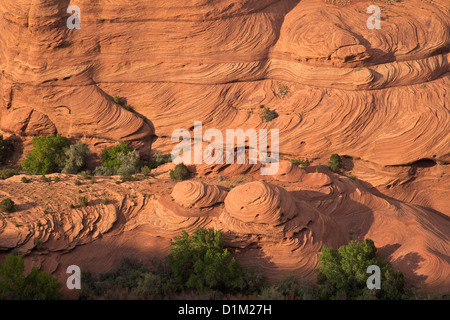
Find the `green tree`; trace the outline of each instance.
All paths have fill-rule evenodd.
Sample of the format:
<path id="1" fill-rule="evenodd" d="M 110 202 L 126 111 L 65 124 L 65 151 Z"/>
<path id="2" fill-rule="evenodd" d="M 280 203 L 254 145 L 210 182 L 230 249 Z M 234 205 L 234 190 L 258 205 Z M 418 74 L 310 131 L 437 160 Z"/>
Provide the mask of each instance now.
<path id="1" fill-rule="evenodd" d="M 121 165 L 122 161 L 121 160 L 121 156 L 127 155 L 134 150 L 128 143 L 124 142 L 120 142 L 119 144 L 110 148 L 106 148 L 102 153 L 101 160 L 102 158 L 102 166 L 106 168 L 110 172 L 116 173 L 119 169 Z"/>
<path id="2" fill-rule="evenodd" d="M 35 266 L 25 278 L 24 273 L 24 264 L 23 257 L 19 255 L 8 255 L 5 261 L 0 266 L 0 299 L 23 300 L 51 300 L 62 299 L 63 297 L 60 291 L 62 284 L 46 272 L 39 271 Z"/>
<path id="3" fill-rule="evenodd" d="M 171 179 L 176 180 L 185 180 L 190 178 L 191 174 L 187 166 L 184 163 L 180 163 L 176 165 L 174 169 L 169 172 Z"/>
<path id="4" fill-rule="evenodd" d="M 67 159 L 65 153 L 66 150 L 71 144 L 70 140 L 60 135 L 50 135 L 52 136 L 35 137 L 32 142 L 34 149 L 27 155 L 25 160 L 22 163 L 22 168 L 31 174 L 47 174 L 59 172 L 64 168 Z"/>
<path id="5" fill-rule="evenodd" d="M 342 158 L 337 154 L 332 154 L 329 161 L 328 162 L 328 166 L 332 171 L 337 172 L 342 166 Z"/>
<path id="6" fill-rule="evenodd" d="M 167 259 L 167 264 L 172 272 L 175 283 L 180 287 L 203 289 L 233 290 L 237 287 L 237 283 L 243 275 L 243 270 L 234 258 L 230 258 L 230 252 L 223 247 L 222 232 L 220 231 L 215 232 L 212 228 L 207 230 L 203 228 L 198 228 L 190 237 L 185 231 L 172 242 L 171 252 Z"/>
<path id="7" fill-rule="evenodd" d="M 63 170 L 62 168 L 62 173 L 69 174 L 75 174 L 85 167 L 87 158 L 91 153 L 89 149 L 89 146 L 85 144 L 80 141 L 78 141 L 65 150 L 66 161 Z"/>
<path id="8" fill-rule="evenodd" d="M 399 299 L 406 298 L 402 273 L 394 270 L 390 264 L 382 259 L 376 256 L 376 248 L 373 241 L 369 239 L 365 239 L 363 243 L 351 241 L 348 245 L 342 246 L 337 250 L 323 246 L 321 254 L 319 257 L 320 266 L 316 271 L 318 274 L 319 294 L 322 299 Z M 381 273 L 381 289 L 368 289 L 366 282 L 370 274 L 366 273 L 367 269 L 371 264 L 380 267 Z"/>
<path id="9" fill-rule="evenodd" d="M 15 208 L 15 204 L 13 200 L 9 198 L 4 198 L 0 203 L 0 212 L 5 212 L 9 213 L 14 212 Z"/>

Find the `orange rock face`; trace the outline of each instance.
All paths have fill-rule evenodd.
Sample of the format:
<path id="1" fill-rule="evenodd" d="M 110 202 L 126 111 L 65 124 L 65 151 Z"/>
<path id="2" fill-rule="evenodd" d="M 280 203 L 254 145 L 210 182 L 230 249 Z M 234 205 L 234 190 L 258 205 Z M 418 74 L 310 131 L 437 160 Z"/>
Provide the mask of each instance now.
<path id="1" fill-rule="evenodd" d="M 388 5 L 378 1 L 381 12 L 381 29 L 367 28 L 369 1 L 354 1 L 348 6 L 329 5 L 322 0 L 191 0 L 175 4 L 171 1 L 79 0 L 81 29 L 67 29 L 67 3 L 56 0 L 3 0 L 0 5 L 0 133 L 21 138 L 24 152 L 30 149 L 31 136 L 57 133 L 87 142 L 97 152 L 118 141 L 129 141 L 145 156 L 151 149 L 169 153 L 178 142 L 170 140 L 174 130 L 182 128 L 192 131 L 193 121 L 202 121 L 204 129 L 256 129 L 280 129 L 280 166 L 276 176 L 260 176 L 259 165 L 195 165 L 195 180 L 176 184 L 169 181 L 166 166 L 149 183 L 131 182 L 119 185 L 104 177 L 93 188 L 82 187 L 92 202 L 87 208 L 67 209 L 79 197 L 72 176 L 64 176 L 60 183 L 43 184 L 37 181 L 24 185 L 18 175 L 0 183 L 0 195 L 11 197 L 18 205 L 18 214 L 1 217 L 0 250 L 17 248 L 27 254 L 28 267 L 35 264 L 64 279 L 66 265 L 76 264 L 95 271 L 107 271 L 129 253 L 162 257 L 168 254 L 171 239 L 183 230 L 190 231 L 203 226 L 223 229 L 228 244 L 236 249 L 237 258 L 244 264 L 257 260 L 272 280 L 291 272 L 298 277 L 313 279 L 318 255 L 323 244 L 337 248 L 352 239 L 372 238 L 383 256 L 404 273 L 407 280 L 417 285 L 423 280 L 431 291 L 450 290 L 450 197 L 450 133 L 449 68 L 450 18 L 448 0 L 412 0 Z M 346 178 L 321 167 L 333 153 L 350 156 L 343 159 Z M 299 157 L 311 160 L 311 167 L 299 168 L 286 160 Z M 267 123 L 261 116 L 266 107 L 277 112 L 278 117 Z M 125 97 L 130 110 L 114 102 L 113 96 Z M 47 256 L 36 251 L 37 242 L 48 248 Z M 111 198 L 111 204 L 102 205 L 101 198 Z"/>

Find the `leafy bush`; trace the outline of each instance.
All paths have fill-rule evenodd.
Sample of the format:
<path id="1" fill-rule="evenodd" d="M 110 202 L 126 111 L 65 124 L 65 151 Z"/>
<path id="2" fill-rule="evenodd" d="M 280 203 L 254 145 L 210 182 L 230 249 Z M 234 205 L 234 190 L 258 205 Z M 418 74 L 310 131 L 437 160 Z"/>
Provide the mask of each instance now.
<path id="1" fill-rule="evenodd" d="M 82 184 L 81 183 L 79 180 L 75 180 L 74 184 L 78 186 Z"/>
<path id="2" fill-rule="evenodd" d="M 13 144 L 9 141 L 4 139 L 3 137 L 4 136 L 0 134 L 0 165 L 4 163 L 6 159 L 10 157 L 13 154 L 14 150 Z"/>
<path id="3" fill-rule="evenodd" d="M 70 145 L 70 147 L 65 150 L 65 154 L 66 158 L 65 165 L 61 172 L 67 174 L 75 174 L 85 167 L 87 158 L 89 157 L 91 153 L 88 145 L 85 144 L 78 140 L 75 144 Z"/>
<path id="4" fill-rule="evenodd" d="M 141 168 L 141 173 L 145 176 L 147 177 L 148 176 L 151 174 L 151 168 L 149 166 L 145 165 Z"/>
<path id="5" fill-rule="evenodd" d="M 278 117 L 278 113 L 274 110 L 270 110 L 269 106 L 268 108 L 267 106 L 264 110 L 263 114 L 262 114 L 261 118 L 267 122 L 271 121 L 276 118 Z"/>
<path id="6" fill-rule="evenodd" d="M 1 212 L 5 212 L 9 213 L 14 212 L 15 208 L 15 204 L 13 200 L 9 198 L 4 198 L 0 203 L 0 210 Z"/>
<path id="7" fill-rule="evenodd" d="M 113 97 L 113 101 L 117 104 L 121 105 L 124 108 L 130 111 L 132 111 L 133 110 L 131 106 L 128 105 L 125 98 L 122 98 L 116 95 L 116 96 Z"/>
<path id="8" fill-rule="evenodd" d="M 337 154 L 332 154 L 329 161 L 328 162 L 328 166 L 332 171 L 337 172 L 342 166 L 342 158 Z"/>
<path id="9" fill-rule="evenodd" d="M 22 168 L 31 174 L 46 174 L 60 172 L 66 165 L 66 149 L 70 147 L 71 143 L 68 139 L 59 135 L 50 135 L 52 136 L 35 137 L 32 142 L 34 149 L 27 155 L 25 160 L 22 163 Z"/>
<path id="10" fill-rule="evenodd" d="M 167 264 L 172 271 L 175 283 L 181 288 L 183 287 L 201 289 L 207 288 L 211 289 L 228 290 L 234 290 L 238 285 L 238 280 L 242 277 L 243 271 L 235 259 L 230 257 L 230 252 L 223 247 L 222 234 L 221 230 L 216 232 L 212 229 L 208 229 L 198 228 L 190 237 L 185 231 L 172 242 L 171 252 L 167 259 Z"/>
<path id="11" fill-rule="evenodd" d="M 40 271 L 34 266 L 30 272 L 25 278 L 24 273 L 25 268 L 22 256 L 18 255 L 8 255 L 5 261 L 0 266 L 0 299 L 19 300 L 53 300 L 62 299 L 63 297 L 60 291 L 62 284 L 46 272 Z"/>
<path id="12" fill-rule="evenodd" d="M 88 201 L 87 197 L 83 196 L 80 196 L 78 199 L 78 201 L 80 205 L 80 206 L 85 207 L 88 205 Z"/>
<path id="13" fill-rule="evenodd" d="M 176 165 L 174 169 L 169 172 L 171 179 L 176 180 L 185 180 L 190 178 L 191 174 L 187 166 L 184 163 L 180 163 Z"/>
<path id="14" fill-rule="evenodd" d="M 283 97 L 288 93 L 288 87 L 286 85 L 280 84 L 279 83 L 278 90 L 279 94 Z"/>
<path id="15" fill-rule="evenodd" d="M 351 0 L 325 0 L 325 3 L 338 4 L 336 5 L 345 6 L 351 4 Z M 392 0 L 387 0 L 390 1 Z"/>
<path id="16" fill-rule="evenodd" d="M 309 160 L 305 159 L 290 159 L 289 161 L 295 165 L 305 167 L 309 166 L 310 163 Z"/>
<path id="17" fill-rule="evenodd" d="M 100 166 L 96 167 L 93 173 L 96 176 L 110 176 L 114 174 L 115 172 L 103 166 Z"/>
<path id="18" fill-rule="evenodd" d="M 162 152 L 158 151 L 152 155 L 152 159 L 151 163 L 149 167 L 151 168 L 155 168 L 166 163 L 172 162 L 171 161 L 171 155 L 169 154 L 163 154 Z"/>
<path id="19" fill-rule="evenodd" d="M 359 243 L 352 241 L 347 246 L 342 246 L 337 250 L 324 246 L 319 257 L 320 267 L 316 271 L 318 274 L 319 294 L 321 299 L 398 299 L 407 298 L 404 289 L 404 281 L 402 273 L 398 271 L 394 271 L 391 265 L 380 258 L 376 256 L 376 248 L 372 240 L 366 238 L 363 243 Z M 375 289 L 371 290 L 367 288 L 366 282 L 370 274 L 366 273 L 369 265 L 375 265 L 381 268 L 381 289 L 377 290 Z"/>
<path id="20" fill-rule="evenodd" d="M 44 175 L 42 175 L 41 180 L 43 182 L 48 183 L 52 181 L 52 179 L 50 178 L 48 178 Z"/>
<path id="21" fill-rule="evenodd" d="M 130 145 L 125 142 L 120 142 L 119 144 L 110 148 L 106 148 L 102 153 L 101 160 L 102 158 L 102 166 L 111 172 L 116 173 L 119 169 L 121 165 L 120 155 L 126 155 L 133 151 L 133 149 Z"/>
<path id="22" fill-rule="evenodd" d="M 122 176 L 132 176 L 130 175 L 135 174 L 139 171 L 141 164 L 141 162 L 139 153 L 135 150 L 132 151 L 126 154 L 119 154 L 119 159 L 120 165 L 117 171 L 118 174 Z"/>
<path id="23" fill-rule="evenodd" d="M 21 181 L 24 183 L 28 183 L 31 181 L 25 177 L 22 177 Z"/>
<path id="24" fill-rule="evenodd" d="M 15 175 L 19 175 L 20 173 L 20 171 L 16 169 L 12 168 L 5 168 L 0 170 L 0 178 L 3 179 L 7 179 Z"/>

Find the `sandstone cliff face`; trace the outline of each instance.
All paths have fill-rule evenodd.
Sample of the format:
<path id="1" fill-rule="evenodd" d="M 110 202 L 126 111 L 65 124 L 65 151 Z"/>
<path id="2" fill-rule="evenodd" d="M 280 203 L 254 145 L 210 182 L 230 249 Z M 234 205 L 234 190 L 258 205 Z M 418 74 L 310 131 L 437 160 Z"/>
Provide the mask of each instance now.
<path id="1" fill-rule="evenodd" d="M 218 187 L 197 183 L 174 186 L 173 201 L 161 191 L 168 186 L 161 183 L 149 190 L 131 183 L 129 187 L 136 188 L 137 200 L 130 201 L 112 182 L 101 183 L 102 192 L 117 200 L 117 206 L 96 203 L 94 207 L 64 215 L 56 203 L 70 205 L 73 195 L 69 185 L 53 190 L 58 200 L 52 207 L 56 215 L 46 219 L 40 216 L 45 200 L 39 188 L 30 183 L 28 194 L 35 192 L 37 199 L 21 199 L 25 194 L 19 179 L 1 183 L 0 191 L 22 204 L 19 225 L 39 221 L 42 227 L 19 227 L 5 218 L 0 236 L 1 249 L 19 247 L 29 253 L 36 247 L 34 239 L 43 241 L 51 252 L 48 256 L 40 255 L 35 262 L 63 277 L 65 264 L 78 263 L 98 271 L 109 268 L 126 252 L 167 254 L 170 238 L 185 229 L 192 230 L 199 226 L 214 226 L 228 231 L 228 241 L 241 249 L 240 258 L 243 262 L 258 258 L 266 272 L 274 277 L 294 270 L 299 277 L 311 276 L 322 244 L 337 246 L 348 241 L 348 233 L 359 229 L 359 238 L 370 237 L 386 256 L 414 283 L 427 282 L 432 290 L 450 288 L 449 253 L 450 128 L 449 93 L 450 9 L 448 0 L 411 0 L 389 5 L 377 2 L 381 9 L 381 29 L 370 29 L 366 26 L 368 1 L 356 1 L 345 7 L 326 4 L 321 0 L 209 0 L 170 1 L 78 0 L 3 0 L 0 5 L 0 131 L 21 136 L 27 149 L 32 136 L 55 133 L 83 139 L 98 151 L 117 141 L 128 141 L 145 154 L 152 148 L 169 153 L 175 144 L 170 138 L 175 128 L 191 129 L 195 121 L 202 121 L 205 129 L 280 129 L 280 154 L 285 158 L 302 157 L 321 163 L 333 153 L 352 156 L 343 164 L 359 179 L 355 182 L 345 177 L 343 182 L 329 173 L 306 171 L 283 162 L 275 179 L 279 183 L 275 187 L 254 181 L 228 192 Z M 261 178 L 249 165 L 217 166 L 200 165 L 196 168 L 198 176 L 241 175 Z M 73 3 L 81 8 L 81 29 L 68 30 L 66 8 Z M 260 105 L 276 110 L 279 117 L 269 122 L 262 121 Z M 134 110 L 127 110 L 112 101 L 115 95 L 125 97 Z M 259 196 L 260 215 L 256 218 L 252 201 Z M 257 237 L 258 230 L 268 231 L 263 240 Z M 432 166 L 422 165 L 423 159 L 432 160 Z M 255 241 L 262 247 L 259 251 L 251 248 Z M 143 197 L 142 192 L 150 192 L 155 198 Z"/>
<path id="2" fill-rule="evenodd" d="M 363 1 L 345 7 L 326 5 L 321 1 L 248 1 L 195 1 L 175 6 L 164 1 L 77 1 L 81 11 L 81 29 L 69 30 L 66 25 L 68 1 L 4 1 L 0 4 L 1 20 L 0 51 L 2 118 L 19 108 L 28 107 L 46 115 L 61 134 L 101 138 L 107 140 L 123 140 L 150 143 L 155 133 L 160 137 L 154 147 L 168 150 L 174 144 L 168 138 L 176 127 L 190 127 L 194 120 L 202 120 L 215 129 L 265 127 L 256 111 L 259 103 L 276 109 L 280 116 L 270 126 L 282 129 L 280 147 L 283 154 L 302 154 L 314 157 L 326 156 L 332 151 L 349 154 L 384 165 L 403 164 L 426 158 L 449 162 L 449 117 L 447 101 L 450 24 L 448 1 L 437 0 L 430 3 L 414 0 L 390 6 L 381 4 L 381 29 L 367 29 L 367 3 Z M 126 97 L 135 111 L 147 117 L 154 125 L 113 103 L 110 98 L 113 94 Z M 280 82 L 288 87 L 288 93 L 281 98 L 277 88 Z M 2 129 L 11 131 L 11 126 L 2 125 Z"/>

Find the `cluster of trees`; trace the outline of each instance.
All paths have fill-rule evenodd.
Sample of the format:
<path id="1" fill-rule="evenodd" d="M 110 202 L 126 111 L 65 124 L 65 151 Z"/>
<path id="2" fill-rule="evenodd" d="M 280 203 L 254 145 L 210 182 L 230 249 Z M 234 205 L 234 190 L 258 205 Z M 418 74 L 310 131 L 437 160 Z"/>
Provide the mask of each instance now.
<path id="1" fill-rule="evenodd" d="M 233 257 L 224 244 L 221 231 L 199 228 L 190 235 L 184 232 L 173 240 L 169 256 L 151 269 L 135 259 L 125 258 L 119 267 L 110 272 L 96 274 L 83 270 L 81 277 L 82 281 L 80 299 L 170 299 L 199 297 L 205 299 L 235 298 L 244 296 L 269 300 L 288 299 L 384 299 L 388 300 L 411 299 L 418 299 L 423 297 L 405 286 L 402 273 L 394 270 L 390 264 L 376 255 L 376 248 L 372 240 L 368 239 L 361 243 L 352 241 L 347 245 L 334 249 L 324 246 L 319 257 L 319 266 L 317 270 L 317 284 L 299 281 L 292 275 L 286 276 L 276 283 L 268 283 L 262 273 L 254 266 L 244 269 Z M 35 268 L 25 277 L 24 272 L 24 264 L 22 256 L 11 253 L 0 266 L 0 299 L 61 299 L 61 283 L 48 274 Z M 368 277 L 367 268 L 371 265 L 377 265 L 381 272 L 381 289 L 369 289 L 366 284 Z M 431 298 L 443 298 L 436 296 Z"/>
<path id="2" fill-rule="evenodd" d="M 29 274 L 25 276 L 24 273 L 25 267 L 22 255 L 12 254 L 7 256 L 4 262 L 0 264 L 0 299 L 17 300 L 53 300 L 62 299 L 63 297 L 60 291 L 62 284 L 49 274 L 34 267 Z"/>
<path id="3" fill-rule="evenodd" d="M 89 272 L 82 272 L 82 299 L 120 299 L 124 298 L 143 299 L 170 299 L 196 296 L 206 299 L 216 299 L 237 297 L 241 295 L 265 299 L 404 299 L 417 298 L 406 289 L 401 272 L 393 270 L 392 266 L 376 255 L 376 249 L 372 240 L 367 239 L 362 243 L 352 242 L 335 250 L 324 246 L 320 258 L 320 264 L 317 270 L 318 280 L 316 285 L 306 282 L 300 282 L 292 275 L 286 276 L 276 283 L 268 283 L 261 272 L 254 266 L 247 269 L 242 268 L 224 245 L 221 231 L 199 228 L 190 235 L 184 232 L 171 243 L 171 252 L 164 262 L 160 262 L 157 267 L 151 270 L 135 260 L 126 259 L 117 270 L 95 276 Z M 366 283 L 369 276 L 366 272 L 369 265 L 378 265 L 381 271 L 381 289 L 368 289 Z"/>
<path id="4" fill-rule="evenodd" d="M 87 144 L 78 141 L 73 143 L 67 138 L 60 135 L 52 135 L 48 136 L 35 137 L 32 142 L 34 149 L 27 154 L 25 159 L 21 165 L 23 170 L 30 174 L 37 175 L 42 175 L 59 172 L 69 174 L 76 174 L 85 171 L 88 158 L 92 155 Z M 139 152 L 126 142 L 120 142 L 119 144 L 104 150 L 101 155 L 101 166 L 97 167 L 93 172 L 94 175 L 120 175 L 123 180 L 132 180 L 132 175 L 142 172 L 148 175 L 152 169 L 171 160 L 170 155 L 164 155 L 159 152 L 155 153 L 151 161 L 147 163 L 141 160 Z"/>

